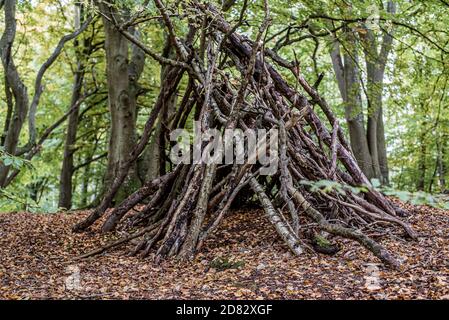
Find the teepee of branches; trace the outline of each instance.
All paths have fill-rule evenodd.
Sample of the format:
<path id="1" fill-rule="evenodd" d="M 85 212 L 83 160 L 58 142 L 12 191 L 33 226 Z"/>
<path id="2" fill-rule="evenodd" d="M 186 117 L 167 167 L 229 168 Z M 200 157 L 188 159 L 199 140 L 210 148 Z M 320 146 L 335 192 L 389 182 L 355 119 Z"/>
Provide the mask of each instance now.
<path id="1" fill-rule="evenodd" d="M 229 210 L 233 201 L 242 194 L 257 200 L 280 237 L 294 254 L 299 255 L 312 248 L 303 231 L 308 224 L 325 234 L 347 238 L 357 241 L 387 265 L 397 267 L 399 263 L 392 254 L 369 236 L 370 232 L 391 227 L 402 228 L 407 237 L 414 239 L 417 235 L 402 218 L 406 213 L 373 187 L 359 168 L 335 116 L 326 102 L 317 92 L 317 85 L 310 85 L 302 76 L 299 64 L 286 61 L 264 46 L 264 36 L 270 22 L 268 5 L 265 1 L 265 17 L 256 38 L 252 40 L 236 32 L 237 27 L 228 23 L 217 9 L 210 5 L 193 1 L 186 5 L 190 30 L 182 40 L 177 36 L 169 12 L 160 1 L 155 0 L 177 55 L 176 60 L 161 57 L 145 46 L 124 29 L 120 29 L 124 36 L 137 45 L 147 54 L 168 68 L 157 100 L 147 121 L 142 135 L 131 156 L 131 162 L 123 164 L 113 183 L 100 204 L 85 220 L 73 227 L 78 233 L 89 227 L 107 212 L 108 216 L 102 226 L 103 231 L 113 230 L 119 224 L 132 230 L 128 236 L 83 256 L 88 256 L 132 240 L 137 243 L 131 254 L 147 256 L 153 249 L 157 259 L 169 257 L 191 258 L 201 248 L 206 238 L 217 229 Z M 188 77 L 188 86 L 169 125 L 170 130 L 184 127 L 190 114 L 195 112 L 195 120 L 200 121 L 202 131 L 209 128 L 228 129 L 277 129 L 279 133 L 279 149 L 269 151 L 278 153 L 279 165 L 274 175 L 261 176 L 262 165 L 249 163 L 228 165 L 210 164 L 174 164 L 171 171 L 145 184 L 112 210 L 108 210 L 130 167 L 145 148 L 166 102 L 176 93 L 182 77 Z M 322 192 L 314 190 L 303 181 L 330 180 L 342 185 L 367 187 L 364 193 L 353 192 L 349 189 Z M 290 85 L 277 70 L 282 68 L 295 76 L 296 84 Z M 137 213 L 127 215 L 135 206 L 144 203 L 143 209 Z M 314 110 L 319 107 L 327 121 L 323 121 Z M 193 40 L 200 37 L 201 43 L 195 46 Z M 248 157 L 253 156 L 251 150 L 245 150 Z"/>

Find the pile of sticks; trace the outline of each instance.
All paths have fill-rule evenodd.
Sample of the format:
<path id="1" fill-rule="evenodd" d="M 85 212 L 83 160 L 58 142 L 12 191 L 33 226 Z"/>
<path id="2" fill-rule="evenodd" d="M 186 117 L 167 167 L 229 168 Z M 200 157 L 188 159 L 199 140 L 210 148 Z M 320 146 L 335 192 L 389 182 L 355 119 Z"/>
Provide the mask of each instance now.
<path id="1" fill-rule="evenodd" d="M 418 236 L 402 218 L 406 213 L 373 187 L 359 168 L 335 116 L 326 102 L 317 92 L 317 85 L 310 85 L 301 74 L 298 63 L 287 62 L 264 46 L 264 35 L 270 23 L 268 6 L 265 2 L 265 18 L 254 41 L 236 32 L 237 27 L 228 23 L 213 5 L 190 2 L 185 9 L 190 27 L 188 34 L 181 40 L 176 34 L 170 14 L 160 1 L 156 2 L 177 55 L 175 60 L 160 57 L 124 30 L 123 34 L 131 41 L 168 68 L 158 99 L 147 122 L 142 136 L 133 153 L 133 161 L 137 160 L 147 144 L 159 115 L 164 112 L 165 103 L 175 94 L 183 76 L 188 78 L 188 86 L 168 126 L 172 130 L 185 127 L 188 119 L 192 117 L 201 124 L 202 132 L 212 127 L 222 131 L 229 129 L 265 129 L 269 137 L 275 128 L 278 133 L 279 148 L 268 148 L 280 163 L 271 175 L 261 175 L 268 166 L 248 161 L 260 151 L 245 149 L 246 163 L 227 165 L 201 163 L 193 164 L 171 164 L 172 170 L 164 175 L 146 183 L 110 212 L 102 227 L 103 232 L 113 230 L 120 224 L 135 232 L 120 240 L 85 256 L 101 252 L 106 249 L 139 238 L 132 254 L 146 256 L 154 249 L 158 259 L 174 256 L 191 259 L 225 218 L 233 202 L 243 191 L 248 198 L 256 199 L 281 238 L 295 255 L 299 255 L 312 248 L 305 229 L 314 228 L 315 232 L 352 239 L 360 243 L 386 264 L 395 267 L 399 266 L 398 260 L 368 234 L 391 228 L 402 229 L 407 237 L 414 239 Z M 87 218 L 74 227 L 75 232 L 85 230 L 107 212 L 118 189 L 125 179 L 131 164 L 126 162 L 101 203 Z M 364 192 L 357 193 L 348 188 L 323 191 L 312 189 L 309 182 L 322 180 L 334 181 L 343 186 L 364 186 Z M 297 81 L 292 87 L 278 71 L 282 69 L 293 74 Z M 144 208 L 137 213 L 128 214 L 136 205 L 144 203 Z M 323 117 L 319 117 L 315 111 L 316 106 L 322 111 Z M 201 39 L 198 45 L 194 39 Z"/>

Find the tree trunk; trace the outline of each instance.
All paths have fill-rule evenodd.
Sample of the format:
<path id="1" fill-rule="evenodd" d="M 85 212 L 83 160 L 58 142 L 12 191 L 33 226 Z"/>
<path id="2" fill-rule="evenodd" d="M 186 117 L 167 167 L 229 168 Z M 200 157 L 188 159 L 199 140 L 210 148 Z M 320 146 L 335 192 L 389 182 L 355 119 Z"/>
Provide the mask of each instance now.
<path id="1" fill-rule="evenodd" d="M 68 210 L 72 208 L 72 191 L 73 187 L 72 182 L 72 178 L 74 171 L 74 154 L 76 150 L 75 146 L 78 127 L 79 106 L 69 117 L 68 122 L 66 138 L 64 149 L 64 155 L 60 178 L 59 198 L 58 207 Z M 84 77 L 84 73 L 82 64 L 79 61 L 78 64 L 75 76 L 74 85 L 72 92 L 71 104 L 70 108 L 72 108 L 81 96 L 82 85 Z"/>
<path id="2" fill-rule="evenodd" d="M 380 46 L 378 45 L 377 36 L 374 31 L 364 26 L 360 35 L 364 51 L 367 73 L 367 86 L 368 114 L 367 137 L 373 163 L 374 176 L 384 185 L 389 184 L 389 179 L 387 155 L 384 127 L 382 99 L 383 95 L 385 70 L 389 55 L 392 49 L 393 39 L 392 35 L 394 30 L 388 30 L 383 32 L 382 42 Z M 393 1 L 388 1 L 387 8 L 387 12 L 391 14 L 396 14 L 396 3 Z"/>
<path id="3" fill-rule="evenodd" d="M 379 164 L 382 177 L 381 183 L 388 186 L 390 182 L 389 177 L 389 171 L 387 155 L 387 150 L 385 138 L 385 134 L 383 114 L 383 108 L 384 107 L 380 106 L 378 123 L 377 134 L 378 147 L 379 157 Z"/>
<path id="4" fill-rule="evenodd" d="M 74 154 L 76 150 L 75 147 L 78 127 L 79 109 L 79 105 L 70 115 L 68 121 L 66 139 L 64 147 L 64 155 L 60 177 L 59 190 L 59 198 L 58 207 L 68 210 L 72 208 L 72 191 L 73 189 L 72 178 L 74 171 Z M 84 81 L 85 71 L 85 67 L 82 60 L 86 58 L 81 56 L 80 50 L 77 39 L 74 43 L 77 59 L 71 101 L 69 110 L 76 106 L 78 101 L 81 97 L 82 86 Z M 76 5 L 75 20 L 75 26 L 77 30 L 82 23 L 83 9 L 81 5 Z M 88 53 L 90 44 L 85 39 L 82 51 L 84 53 Z"/>
<path id="5" fill-rule="evenodd" d="M 377 179 L 383 184 L 382 177 L 380 168 L 379 155 L 380 155 L 379 148 L 378 137 L 381 133 L 378 133 L 379 122 L 381 121 L 380 117 L 381 99 L 381 91 L 380 93 L 381 84 L 378 80 L 378 73 L 369 66 L 368 66 L 367 70 L 368 78 L 367 84 L 368 106 L 367 136 L 368 145 L 371 156 L 374 176 Z"/>
<path id="6" fill-rule="evenodd" d="M 364 122 L 363 109 L 361 95 L 361 80 L 359 75 L 356 40 L 351 30 L 347 29 L 346 32 L 349 52 L 345 52 L 342 60 L 340 52 L 340 44 L 335 40 L 331 55 L 334 70 L 345 108 L 345 115 L 349 131 L 350 143 L 352 151 L 360 167 L 367 178 L 370 179 L 374 177 L 371 154 L 368 145 Z"/>
<path id="7" fill-rule="evenodd" d="M 144 61 L 144 56 L 139 48 L 132 46 L 132 53 L 131 62 L 129 62 L 129 42 L 111 23 L 108 19 L 104 18 L 103 20 L 105 32 L 105 46 L 107 66 L 108 102 L 111 119 L 111 123 L 108 154 L 108 163 L 104 183 L 106 187 L 112 184 L 122 165 L 130 161 L 130 155 L 136 144 L 136 126 L 137 108 L 138 80 L 143 69 Z M 116 196 L 116 200 L 120 201 L 135 190 L 139 186 L 139 182 L 135 164 L 130 169 L 124 183 L 120 189 Z M 105 16 L 112 17 L 117 21 L 124 21 L 126 15 L 123 11 L 119 11 L 113 7 L 109 7 L 105 4 L 100 4 L 100 9 Z"/>
<path id="8" fill-rule="evenodd" d="M 445 177 L 446 171 L 445 161 L 446 149 L 445 144 L 446 146 L 446 142 L 445 140 L 438 142 L 437 147 L 438 151 L 437 160 L 438 173 L 439 181 L 440 192 L 445 192 L 446 190 L 446 181 Z"/>
<path id="9" fill-rule="evenodd" d="M 91 167 L 90 163 L 85 166 L 84 171 L 82 178 L 81 198 L 80 203 L 80 208 L 85 208 L 88 206 L 89 186 L 90 179 Z M 90 156 L 85 160 L 88 161 L 93 158 L 91 157 L 93 156 Z"/>
<path id="10" fill-rule="evenodd" d="M 6 82 L 10 89 L 14 98 L 14 108 L 12 118 L 9 123 L 6 136 L 4 139 L 4 150 L 10 154 L 15 155 L 18 144 L 21 131 L 28 113 L 29 105 L 29 99 L 27 89 L 19 74 L 13 59 L 12 48 L 15 39 L 16 31 L 16 20 L 15 16 L 16 10 L 16 1 L 12 0 L 6 0 L 4 4 L 5 20 L 5 27 L 4 32 L 0 40 L 0 52 L 2 63 L 4 69 Z M 10 167 L 0 164 L 0 188 L 5 187 Z"/>
<path id="11" fill-rule="evenodd" d="M 360 167 L 368 179 L 375 178 L 385 185 L 389 184 L 387 153 L 384 128 L 382 104 L 383 84 L 384 73 L 388 57 L 392 47 L 392 31 L 384 33 L 381 48 L 378 48 L 376 36 L 372 30 L 364 26 L 358 28 L 359 38 L 355 37 L 354 30 L 347 27 L 344 30 L 345 40 L 344 61 L 342 61 L 339 42 L 334 35 L 333 47 L 331 51 L 331 57 L 339 88 L 345 106 L 346 116 L 349 132 L 352 151 Z M 358 67 L 358 53 L 357 44 L 362 43 L 367 73 L 366 95 L 368 102 L 368 116 L 366 130 L 364 124 L 361 94 L 362 79 Z M 396 6 L 393 1 L 389 1 L 387 8 L 388 13 L 396 14 Z"/>
<path id="12" fill-rule="evenodd" d="M 425 138 L 425 128 L 423 123 L 422 132 L 420 135 L 419 141 L 420 145 L 420 150 L 418 164 L 418 174 L 416 186 L 416 189 L 420 191 L 424 191 L 425 187 L 425 180 L 427 168 L 426 163 L 426 158 L 427 148 Z"/>

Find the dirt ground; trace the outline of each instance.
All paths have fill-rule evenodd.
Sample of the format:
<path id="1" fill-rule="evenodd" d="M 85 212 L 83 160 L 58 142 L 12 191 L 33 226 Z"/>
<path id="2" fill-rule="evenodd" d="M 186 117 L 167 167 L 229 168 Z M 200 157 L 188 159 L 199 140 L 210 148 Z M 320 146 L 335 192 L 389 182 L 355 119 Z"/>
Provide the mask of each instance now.
<path id="1" fill-rule="evenodd" d="M 382 240 L 382 244 L 392 251 L 402 263 L 401 270 L 392 270 L 384 267 L 372 254 L 353 242 L 340 239 L 335 239 L 343 249 L 334 256 L 306 254 L 294 258 L 280 240 L 260 209 L 234 211 L 217 233 L 210 238 L 202 251 L 193 262 L 166 261 L 156 264 L 151 257 L 143 260 L 125 255 L 133 245 L 129 244 L 81 261 L 75 261 L 74 257 L 120 237 L 120 232 L 101 236 L 96 232 L 73 234 L 70 230 L 71 226 L 85 216 L 86 212 L 49 214 L 9 213 L 0 214 L 0 299 L 449 299 L 449 212 L 426 207 L 415 208 L 408 206 L 412 213 L 408 220 L 420 234 L 419 241 L 414 242 L 392 235 Z"/>

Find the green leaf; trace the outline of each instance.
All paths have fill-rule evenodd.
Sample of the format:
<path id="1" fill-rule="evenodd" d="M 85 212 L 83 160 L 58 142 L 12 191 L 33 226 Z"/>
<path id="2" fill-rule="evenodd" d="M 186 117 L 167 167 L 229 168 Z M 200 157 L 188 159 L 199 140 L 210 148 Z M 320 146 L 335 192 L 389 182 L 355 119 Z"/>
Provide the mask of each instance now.
<path id="1" fill-rule="evenodd" d="M 9 157 L 5 157 L 2 161 L 4 162 L 2 163 L 6 166 L 9 166 L 13 164 L 13 159 Z"/>
<path id="2" fill-rule="evenodd" d="M 382 185 L 381 184 L 379 179 L 371 179 L 371 183 L 374 188 L 378 188 Z"/>

